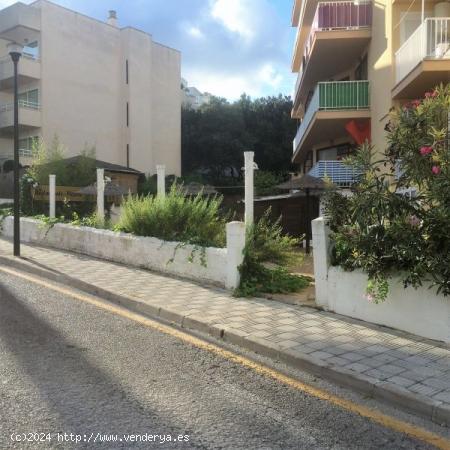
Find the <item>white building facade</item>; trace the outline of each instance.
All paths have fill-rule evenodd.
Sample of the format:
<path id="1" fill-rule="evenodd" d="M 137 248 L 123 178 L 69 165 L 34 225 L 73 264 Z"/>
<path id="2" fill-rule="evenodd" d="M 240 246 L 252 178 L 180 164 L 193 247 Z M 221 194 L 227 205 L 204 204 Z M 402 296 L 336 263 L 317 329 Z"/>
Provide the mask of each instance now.
<path id="1" fill-rule="evenodd" d="M 188 82 L 183 78 L 181 80 L 182 97 L 182 101 L 183 107 L 187 108 L 198 109 L 202 106 L 210 103 L 212 95 L 206 92 L 204 93 L 200 92 L 197 88 L 192 86 L 188 86 Z"/>
<path id="2" fill-rule="evenodd" d="M 68 157 L 76 155 L 86 146 L 95 146 L 97 159 L 134 168 L 146 173 L 154 173 L 157 164 L 165 164 L 167 174 L 181 174 L 181 55 L 178 51 L 154 42 L 151 35 L 131 27 L 119 28 L 115 12 L 111 11 L 105 23 L 44 0 L 38 0 L 28 5 L 17 3 L 0 11 L 0 162 L 11 158 L 13 153 L 13 67 L 6 45 L 13 40 L 24 45 L 24 54 L 19 63 L 19 94 L 20 152 L 22 164 L 30 164 L 32 157 L 31 147 L 34 138 L 39 138 L 49 145 L 56 134 L 64 146 Z"/>

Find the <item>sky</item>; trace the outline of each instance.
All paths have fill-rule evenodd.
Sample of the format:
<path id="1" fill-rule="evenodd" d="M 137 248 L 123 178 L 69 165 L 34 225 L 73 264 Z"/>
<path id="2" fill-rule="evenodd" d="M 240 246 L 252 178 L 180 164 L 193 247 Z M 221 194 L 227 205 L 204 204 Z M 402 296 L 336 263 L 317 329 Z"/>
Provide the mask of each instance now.
<path id="1" fill-rule="evenodd" d="M 270 95 L 291 94 L 295 80 L 290 67 L 295 31 L 290 25 L 293 0 L 54 0 L 54 2 L 101 20 L 105 20 L 109 9 L 116 9 L 120 26 L 133 26 L 152 34 L 154 40 L 182 51 L 182 76 L 188 81 L 189 85 L 229 100 L 235 100 L 244 92 L 253 98 Z M 15 2 L 15 0 L 0 0 L 0 9 Z M 30 0 L 21 0 L 29 4 Z"/>

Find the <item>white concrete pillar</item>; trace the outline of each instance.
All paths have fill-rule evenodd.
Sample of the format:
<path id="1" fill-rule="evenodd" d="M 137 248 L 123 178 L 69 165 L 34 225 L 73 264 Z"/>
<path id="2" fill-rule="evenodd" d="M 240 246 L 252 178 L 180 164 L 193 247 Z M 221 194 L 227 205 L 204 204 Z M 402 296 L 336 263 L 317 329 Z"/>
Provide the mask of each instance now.
<path id="1" fill-rule="evenodd" d="M 165 165 L 158 165 L 156 166 L 157 176 L 157 193 L 158 197 L 163 198 L 165 198 L 166 191 L 165 188 Z"/>
<path id="2" fill-rule="evenodd" d="M 105 180 L 104 177 L 104 169 L 97 169 L 97 214 L 98 218 L 100 221 L 104 221 L 105 214 L 104 205 Z"/>
<path id="3" fill-rule="evenodd" d="M 325 309 L 329 309 L 328 288 L 328 270 L 330 266 L 330 230 L 322 216 L 312 221 L 312 235 L 314 244 L 313 249 L 314 274 L 315 282 L 315 293 L 317 306 L 321 306 Z"/>
<path id="4" fill-rule="evenodd" d="M 240 282 L 240 278 L 239 267 L 242 263 L 244 257 L 243 252 L 245 245 L 245 224 L 242 222 L 235 221 L 233 222 L 227 223 L 226 227 L 227 243 L 227 269 L 226 288 L 230 289 L 234 289 L 238 287 Z"/>
<path id="5" fill-rule="evenodd" d="M 56 175 L 49 175 L 49 217 L 51 218 L 55 218 L 56 212 Z"/>
<path id="6" fill-rule="evenodd" d="M 244 165 L 245 173 L 245 226 L 247 227 L 253 224 L 254 218 L 254 171 L 255 167 L 254 162 L 254 152 L 244 152 L 245 166 Z"/>

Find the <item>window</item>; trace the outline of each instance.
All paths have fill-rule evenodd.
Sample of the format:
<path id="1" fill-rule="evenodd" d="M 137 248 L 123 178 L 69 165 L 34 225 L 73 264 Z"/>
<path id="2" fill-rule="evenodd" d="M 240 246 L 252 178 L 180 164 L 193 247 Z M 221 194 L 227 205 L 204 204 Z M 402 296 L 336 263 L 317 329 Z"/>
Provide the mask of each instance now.
<path id="1" fill-rule="evenodd" d="M 355 80 L 367 80 L 368 78 L 368 64 L 367 53 L 362 59 L 360 63 L 357 67 L 355 71 Z"/>
<path id="2" fill-rule="evenodd" d="M 34 89 L 21 93 L 20 92 L 18 98 L 19 100 L 19 104 L 26 107 L 38 109 L 39 107 L 39 91 L 38 89 Z"/>
<path id="3" fill-rule="evenodd" d="M 127 144 L 126 149 L 126 154 L 127 168 L 131 167 L 130 166 L 130 149 L 129 144 Z"/>
<path id="4" fill-rule="evenodd" d="M 127 58 L 125 66 L 126 81 L 126 84 L 129 84 L 129 63 Z"/>
<path id="5" fill-rule="evenodd" d="M 341 160 L 352 153 L 352 149 L 350 145 L 346 144 L 343 145 L 332 147 L 321 149 L 317 151 L 317 161 L 326 160 Z"/>
<path id="6" fill-rule="evenodd" d="M 24 46 L 23 51 L 23 56 L 26 57 L 35 59 L 39 58 L 39 46 L 37 40 L 33 42 L 28 44 Z"/>
<path id="7" fill-rule="evenodd" d="M 35 152 L 35 147 L 38 142 L 39 138 L 38 136 L 30 136 L 32 137 L 28 137 L 20 139 L 19 140 L 19 155 L 23 157 L 33 157 Z"/>
<path id="8" fill-rule="evenodd" d="M 305 159 L 303 169 L 303 173 L 306 174 L 312 169 L 313 163 L 313 153 L 312 151 L 308 151 L 308 152 Z"/>
<path id="9" fill-rule="evenodd" d="M 128 128 L 129 125 L 129 104 L 127 101 L 126 106 L 126 124 Z"/>
<path id="10" fill-rule="evenodd" d="M 407 41 L 410 36 L 414 33 L 421 24 L 422 19 L 421 12 L 407 11 L 409 12 L 402 12 L 400 19 L 400 46 Z M 429 18 L 431 15 L 431 11 L 424 11 L 424 18 Z"/>

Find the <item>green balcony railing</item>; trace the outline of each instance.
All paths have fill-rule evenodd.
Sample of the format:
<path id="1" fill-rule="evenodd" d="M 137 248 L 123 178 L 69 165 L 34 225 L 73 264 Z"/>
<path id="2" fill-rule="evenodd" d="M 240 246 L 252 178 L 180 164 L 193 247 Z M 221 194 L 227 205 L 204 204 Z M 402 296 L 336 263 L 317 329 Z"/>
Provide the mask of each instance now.
<path id="1" fill-rule="evenodd" d="M 360 109 L 365 109 L 369 108 L 369 81 L 365 80 L 360 81 L 323 82 L 319 83 L 317 88 L 319 91 L 319 109 L 324 110 Z"/>
<path id="2" fill-rule="evenodd" d="M 293 143 L 294 154 L 307 129 L 316 112 L 322 110 L 366 110 L 370 108 L 369 80 L 359 80 L 357 81 L 345 81 L 319 82 L 309 103 L 302 121 L 299 127 Z"/>

